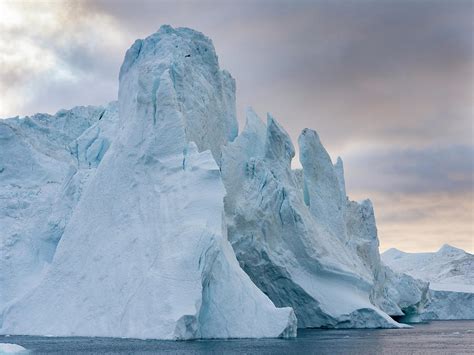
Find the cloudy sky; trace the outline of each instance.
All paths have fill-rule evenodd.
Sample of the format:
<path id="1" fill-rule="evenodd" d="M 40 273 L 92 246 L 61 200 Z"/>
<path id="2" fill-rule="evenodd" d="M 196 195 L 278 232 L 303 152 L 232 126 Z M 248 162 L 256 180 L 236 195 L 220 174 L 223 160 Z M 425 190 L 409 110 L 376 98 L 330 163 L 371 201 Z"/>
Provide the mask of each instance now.
<path id="1" fill-rule="evenodd" d="M 245 106 L 253 106 L 262 117 L 268 110 L 285 126 L 295 142 L 300 131 L 306 127 L 316 129 L 333 158 L 341 155 L 345 163 L 348 192 L 352 199 L 371 198 L 375 206 L 382 251 L 393 246 L 409 251 L 432 251 L 447 243 L 473 251 L 474 220 L 473 67 L 473 1 L 362 1 L 120 1 L 44 1 L 0 0 L 0 118 L 42 112 L 55 113 L 58 109 L 87 104 L 103 104 L 116 98 L 118 86 L 118 71 L 126 50 L 136 38 L 142 38 L 155 31 L 163 24 L 192 27 L 213 38 L 222 68 L 228 69 L 237 80 L 237 105 L 240 122 Z"/>

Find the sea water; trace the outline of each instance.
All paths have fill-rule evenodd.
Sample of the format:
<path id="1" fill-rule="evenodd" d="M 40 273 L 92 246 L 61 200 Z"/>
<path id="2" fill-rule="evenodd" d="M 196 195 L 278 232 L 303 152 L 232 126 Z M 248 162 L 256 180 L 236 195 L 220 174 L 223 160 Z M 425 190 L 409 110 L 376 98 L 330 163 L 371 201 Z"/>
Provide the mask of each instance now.
<path id="1" fill-rule="evenodd" d="M 105 338 L 81 337 L 49 337 L 27 336 L 0 336 L 0 343 L 13 343 L 21 345 L 34 354 L 155 354 L 163 353 L 174 354 L 474 354 L 474 321 L 435 321 L 425 324 L 414 324 L 412 329 L 356 329 L 338 330 L 304 329 L 298 331 L 297 339 L 241 339 L 219 340 L 170 341 Z"/>

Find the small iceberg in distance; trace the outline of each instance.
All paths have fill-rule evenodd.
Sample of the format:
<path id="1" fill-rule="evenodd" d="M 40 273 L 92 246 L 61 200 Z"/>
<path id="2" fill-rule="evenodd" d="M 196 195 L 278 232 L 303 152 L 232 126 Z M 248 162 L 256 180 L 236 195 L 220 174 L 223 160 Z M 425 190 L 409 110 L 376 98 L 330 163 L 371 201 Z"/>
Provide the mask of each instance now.
<path id="1" fill-rule="evenodd" d="M 26 353 L 29 351 L 20 345 L 9 343 L 0 343 L 0 353 L 1 355 L 6 354 L 11 354 Z"/>

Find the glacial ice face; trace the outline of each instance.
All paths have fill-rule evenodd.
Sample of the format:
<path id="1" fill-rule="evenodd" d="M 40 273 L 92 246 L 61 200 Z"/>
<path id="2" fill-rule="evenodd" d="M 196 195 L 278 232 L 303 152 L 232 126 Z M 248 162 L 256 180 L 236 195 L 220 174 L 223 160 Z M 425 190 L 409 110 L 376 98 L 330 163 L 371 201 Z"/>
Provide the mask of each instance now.
<path id="1" fill-rule="evenodd" d="M 0 204 L 0 297 L 0 310 L 9 302 L 20 296 L 36 285 L 52 260 L 57 245 L 73 209 L 79 198 L 85 182 L 91 173 L 90 169 L 84 169 L 78 164 L 75 149 L 77 142 L 87 130 L 98 125 L 102 116 L 108 116 L 109 108 L 95 107 L 88 106 L 59 111 L 56 115 L 37 114 L 30 117 L 0 120 L 0 200 L 6 202 Z"/>
<path id="2" fill-rule="evenodd" d="M 326 228 L 326 233 L 332 234 L 333 238 L 338 238 L 345 242 L 347 234 L 345 229 L 344 216 L 343 214 L 346 196 L 342 193 L 341 185 L 329 155 L 322 145 L 316 132 L 309 129 L 304 129 L 299 138 L 300 154 L 300 161 L 303 168 L 305 201 L 315 219 L 322 222 L 321 224 Z"/>
<path id="3" fill-rule="evenodd" d="M 424 308 L 428 302 L 428 283 L 416 279 L 406 274 L 395 272 L 388 267 L 382 264 L 379 268 L 375 275 L 375 286 L 371 295 L 373 303 L 385 312 L 391 316 L 395 316 L 400 321 L 412 323 L 421 321 L 420 315 L 424 310 Z"/>
<path id="4" fill-rule="evenodd" d="M 160 115 L 163 121 L 165 105 L 174 105 L 169 100 L 175 100 L 179 107 L 173 120 L 169 119 L 162 129 L 167 131 L 166 142 L 171 143 L 175 140 L 180 140 L 181 144 L 160 144 L 160 155 L 166 146 L 182 148 L 184 140 L 195 142 L 200 152 L 210 148 L 216 161 L 220 161 L 221 147 L 237 135 L 238 129 L 235 111 L 235 81 L 228 72 L 219 70 L 217 55 L 210 39 L 198 32 L 186 28 L 174 29 L 169 26 L 162 26 L 158 32 L 143 40 L 137 40 L 127 52 L 120 71 L 120 79 L 119 100 L 122 123 L 135 134 L 127 138 L 131 144 L 141 144 L 143 135 L 149 130 L 160 125 Z M 146 124 L 139 125 L 134 116 L 144 117 Z M 171 88 L 175 97 L 165 97 Z"/>
<path id="5" fill-rule="evenodd" d="M 70 148 L 71 152 L 76 159 L 79 168 L 96 168 L 99 164 L 113 141 L 117 130 L 118 122 L 118 104 L 116 101 L 109 103 L 100 115 L 98 121 L 82 133 L 73 143 Z"/>
<path id="6" fill-rule="evenodd" d="M 336 171 L 315 132 L 306 129 L 300 140 L 303 171 L 292 171 L 290 163 L 294 155 L 294 148 L 288 135 L 280 125 L 269 115 L 266 126 L 249 108 L 245 128 L 237 138 L 223 149 L 221 169 L 226 190 L 225 207 L 228 235 L 241 266 L 251 278 L 272 300 L 278 306 L 293 306 L 298 319 L 298 327 L 395 327 L 399 325 L 370 302 L 373 285 L 373 273 L 347 244 L 350 239 L 346 231 L 345 214 L 346 199 Z M 360 239 L 361 253 L 367 256 L 367 265 L 373 263 L 373 248 L 364 249 L 365 245 L 378 246 L 377 234 L 367 236 L 375 227 L 361 225 L 358 208 L 352 209 L 357 210 L 347 224 L 353 239 Z M 360 215 L 370 214 L 362 204 Z M 321 199 L 328 203 L 320 203 Z"/>
<path id="7" fill-rule="evenodd" d="M 120 73 L 119 112 L 113 142 L 101 138 L 95 128 L 90 128 L 76 143 L 76 157 L 80 166 L 97 166 L 84 189 L 57 247 L 52 263 L 39 285 L 4 311 L 1 332 L 13 334 L 108 336 L 171 339 L 249 337 L 291 337 L 296 335 L 296 319 L 292 308 L 277 308 L 252 282 L 239 266 L 228 240 L 222 220 L 224 190 L 218 167 L 211 153 L 219 161 L 221 145 L 232 138 L 236 130 L 233 109 L 233 80 L 219 69 L 211 42 L 201 34 L 188 29 L 173 29 L 166 25 L 160 31 L 144 40 L 137 41 L 127 53 Z"/>
<path id="8" fill-rule="evenodd" d="M 420 315 L 420 318 L 424 320 L 472 320 L 474 319 L 474 292 L 438 290 L 430 289 L 429 292 L 429 301 Z"/>
<path id="9" fill-rule="evenodd" d="M 347 246 L 351 249 L 356 257 L 361 261 L 365 268 L 372 276 L 373 287 L 370 296 L 372 303 L 391 316 L 399 316 L 397 317 L 410 316 L 410 322 L 417 321 L 414 317 L 420 313 L 427 301 L 428 284 L 405 274 L 394 272 L 388 267 L 382 264 L 379 252 L 379 243 L 374 211 L 371 201 L 367 199 L 361 202 L 351 201 L 347 200 L 344 212 L 347 233 L 349 237 Z M 336 167 L 338 166 L 339 171 L 343 171 L 342 162 L 339 157 Z M 340 180 L 343 182 L 343 175 L 338 175 Z M 341 191 L 345 191 L 345 187 L 341 184 Z M 408 318 L 400 318 L 404 320 L 408 320 Z"/>
<path id="10" fill-rule="evenodd" d="M 396 249 L 391 249 L 382 254 L 382 259 L 389 267 L 398 272 L 420 279 L 429 284 L 428 299 L 425 303 L 424 309 L 420 311 L 420 317 L 425 320 L 436 319 L 474 319 L 474 256 L 460 249 L 445 244 L 439 251 L 432 253 L 406 253 Z"/>

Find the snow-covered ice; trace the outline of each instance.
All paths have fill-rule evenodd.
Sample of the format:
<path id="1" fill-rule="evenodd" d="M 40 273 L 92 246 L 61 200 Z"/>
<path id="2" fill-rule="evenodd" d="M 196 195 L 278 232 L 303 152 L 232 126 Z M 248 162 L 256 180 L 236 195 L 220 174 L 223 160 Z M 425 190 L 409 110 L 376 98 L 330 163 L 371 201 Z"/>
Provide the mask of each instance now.
<path id="1" fill-rule="evenodd" d="M 393 269 L 429 283 L 428 301 L 421 315 L 422 319 L 474 319 L 474 255 L 449 245 L 443 245 L 437 252 L 417 253 L 406 253 L 394 248 L 388 250 L 382 254 L 383 262 Z"/>
<path id="2" fill-rule="evenodd" d="M 468 292 L 474 292 L 474 255 L 466 252 L 461 249 L 445 244 L 437 252 L 417 253 L 409 253 L 403 252 L 394 248 L 388 250 L 381 255 L 384 263 L 393 269 L 410 275 L 416 278 L 430 282 L 430 288 L 438 290 Z"/>

